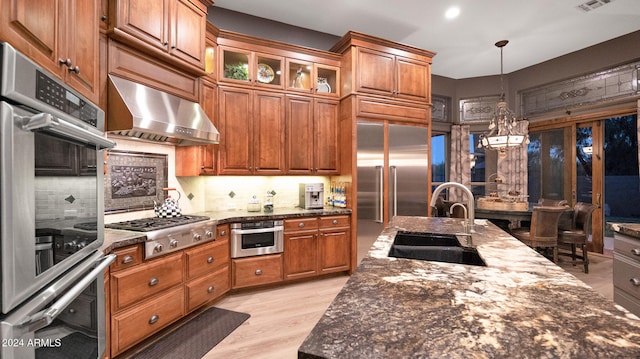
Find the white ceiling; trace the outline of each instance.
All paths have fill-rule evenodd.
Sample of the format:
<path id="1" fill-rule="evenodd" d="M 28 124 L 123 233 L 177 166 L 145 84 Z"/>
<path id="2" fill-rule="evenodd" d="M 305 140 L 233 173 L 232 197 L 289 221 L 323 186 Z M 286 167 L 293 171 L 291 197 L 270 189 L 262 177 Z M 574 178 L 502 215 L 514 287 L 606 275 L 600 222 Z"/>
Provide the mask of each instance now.
<path id="1" fill-rule="evenodd" d="M 398 0 L 273 0 L 215 0 L 215 6 L 339 36 L 353 30 L 436 52 L 431 70 L 435 74 L 455 79 L 500 74 L 500 50 L 493 45 L 504 38 L 510 42 L 504 49 L 504 73 L 509 73 L 640 29 L 640 0 Z M 452 6 L 458 6 L 461 12 L 457 18 L 451 20 L 444 18 L 445 11 Z M 610 2 L 587 12 L 577 9 L 578 5 L 586 3 L 603 3 Z"/>

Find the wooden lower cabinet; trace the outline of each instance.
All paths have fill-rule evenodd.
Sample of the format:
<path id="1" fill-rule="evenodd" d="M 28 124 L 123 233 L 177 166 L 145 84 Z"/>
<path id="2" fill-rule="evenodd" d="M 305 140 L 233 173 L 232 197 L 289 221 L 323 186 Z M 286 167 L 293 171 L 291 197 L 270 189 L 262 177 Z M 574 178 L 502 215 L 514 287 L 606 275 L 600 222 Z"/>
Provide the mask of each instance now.
<path id="1" fill-rule="evenodd" d="M 314 276 L 329 273 L 349 270 L 350 266 L 351 241 L 350 236 L 350 219 L 348 215 L 329 216 L 306 218 L 300 218 L 285 220 L 284 247 L 284 276 L 287 280 Z"/>
<path id="2" fill-rule="evenodd" d="M 108 298 L 111 319 L 109 332 L 111 356 L 117 356 L 167 326 L 175 322 L 194 310 L 226 294 L 230 289 L 229 225 L 218 225 L 216 240 L 145 262 L 142 259 L 142 245 L 136 245 L 115 249 L 112 253 L 116 254 L 116 260 L 111 266 L 108 280 L 110 291 Z"/>
<path id="3" fill-rule="evenodd" d="M 283 273 L 282 254 L 267 255 L 233 259 L 232 262 L 232 274 L 233 280 L 232 289 L 275 283 L 283 280 Z"/>
<path id="4" fill-rule="evenodd" d="M 217 298 L 218 298 L 228 292 L 230 288 L 229 273 L 229 268 L 227 266 L 216 272 L 204 276 L 191 281 L 186 284 L 187 311 L 190 312 L 208 302 Z"/>
<path id="5" fill-rule="evenodd" d="M 145 338 L 184 316 L 185 300 L 184 290 L 181 285 L 159 296 L 154 297 L 119 313 L 112 316 L 111 324 L 112 328 L 112 355 L 116 355 L 129 348 Z"/>

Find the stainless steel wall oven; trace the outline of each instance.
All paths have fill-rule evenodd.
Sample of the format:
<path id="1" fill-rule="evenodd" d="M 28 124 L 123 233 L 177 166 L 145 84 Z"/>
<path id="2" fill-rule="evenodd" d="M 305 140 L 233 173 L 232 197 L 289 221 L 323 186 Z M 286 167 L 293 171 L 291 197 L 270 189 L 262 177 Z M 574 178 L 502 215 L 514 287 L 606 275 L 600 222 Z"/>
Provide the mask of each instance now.
<path id="1" fill-rule="evenodd" d="M 102 255 L 100 248 L 104 240 L 103 205 L 104 191 L 101 150 L 115 146 L 114 142 L 104 137 L 104 112 L 6 43 L 0 43 L 0 267 L 0 335 L 2 342 L 0 358 L 54 357 L 56 349 L 68 355 L 73 347 L 84 348 L 77 358 L 97 358 L 104 352 L 104 271 L 115 257 Z"/>
<path id="2" fill-rule="evenodd" d="M 231 257 L 234 258 L 279 253 L 283 252 L 283 242 L 284 232 L 283 221 L 265 221 L 238 223 L 232 223 L 230 226 L 230 237 Z"/>

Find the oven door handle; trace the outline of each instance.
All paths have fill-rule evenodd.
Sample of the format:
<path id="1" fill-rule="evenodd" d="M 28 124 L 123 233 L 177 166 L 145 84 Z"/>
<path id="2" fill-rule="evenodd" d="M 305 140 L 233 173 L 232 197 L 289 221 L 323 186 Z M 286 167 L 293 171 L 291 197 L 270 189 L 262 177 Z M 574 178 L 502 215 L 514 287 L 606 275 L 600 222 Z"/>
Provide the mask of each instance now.
<path id="1" fill-rule="evenodd" d="M 19 324 L 24 325 L 28 325 L 29 331 L 35 331 L 49 325 L 57 316 L 61 314 L 66 307 L 77 297 L 78 297 L 90 283 L 103 273 L 103 272 L 116 258 L 116 254 L 111 254 L 101 258 L 98 262 L 100 263 L 89 273 L 85 276 L 73 287 L 66 292 L 54 303 L 48 308 L 34 314 L 26 318 Z"/>
<path id="2" fill-rule="evenodd" d="M 250 229 L 246 230 L 238 229 L 233 229 L 231 230 L 232 234 L 253 234 L 262 233 L 277 232 L 282 231 L 284 230 L 282 226 L 276 226 L 272 227 L 259 229 Z"/>
<path id="3" fill-rule="evenodd" d="M 30 131 L 45 131 L 67 139 L 87 145 L 98 146 L 100 150 L 112 148 L 116 146 L 115 142 L 65 120 L 55 117 L 48 113 L 40 113 L 35 115 L 24 118 L 22 129 Z"/>

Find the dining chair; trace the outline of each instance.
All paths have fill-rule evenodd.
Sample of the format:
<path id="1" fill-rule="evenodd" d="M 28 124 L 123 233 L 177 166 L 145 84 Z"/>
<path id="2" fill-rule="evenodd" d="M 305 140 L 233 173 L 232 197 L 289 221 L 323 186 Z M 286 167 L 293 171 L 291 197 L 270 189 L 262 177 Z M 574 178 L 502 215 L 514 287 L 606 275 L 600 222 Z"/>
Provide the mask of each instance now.
<path id="1" fill-rule="evenodd" d="M 568 204 L 567 200 L 561 199 L 560 200 L 556 199 L 541 198 L 538 200 L 538 204 L 542 206 L 568 206 Z"/>
<path id="2" fill-rule="evenodd" d="M 578 263 L 577 259 L 580 259 L 584 267 L 584 274 L 588 273 L 588 266 L 589 262 L 587 246 L 589 233 L 589 228 L 592 214 L 597 207 L 597 205 L 581 202 L 577 202 L 574 206 L 572 219 L 571 222 L 571 228 L 567 229 L 560 228 L 558 234 L 558 246 L 570 245 L 571 249 L 571 254 L 565 254 L 571 256 L 574 267 Z M 576 255 L 576 250 L 577 246 L 580 246 L 582 251 L 582 255 Z"/>
<path id="3" fill-rule="evenodd" d="M 530 247 L 535 248 L 552 248 L 553 252 L 553 257 L 552 259 L 555 264 L 558 260 L 558 223 L 561 215 L 566 209 L 561 206 L 534 206 L 532 211 L 530 227 L 523 227 L 512 230 L 513 236 Z"/>

